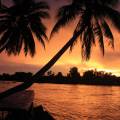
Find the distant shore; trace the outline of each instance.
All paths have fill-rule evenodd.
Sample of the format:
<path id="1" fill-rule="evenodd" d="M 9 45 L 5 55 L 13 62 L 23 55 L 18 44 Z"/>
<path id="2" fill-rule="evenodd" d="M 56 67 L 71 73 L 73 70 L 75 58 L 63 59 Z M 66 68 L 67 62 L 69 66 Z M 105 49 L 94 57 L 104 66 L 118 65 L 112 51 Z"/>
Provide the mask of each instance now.
<path id="1" fill-rule="evenodd" d="M 51 72 L 47 75 L 42 76 L 38 79 L 37 77 L 36 80 L 38 80 L 34 82 L 39 83 L 45 83 L 62 84 L 77 84 L 94 85 L 98 85 L 115 86 L 120 86 L 120 77 L 115 76 L 110 73 L 106 73 L 103 71 L 100 72 L 91 70 L 84 72 L 83 76 L 80 76 L 80 73 L 77 71 L 74 70 L 70 72 L 67 76 L 63 76 L 61 72 L 59 72 L 59 73 L 55 75 Z M 30 73 L 21 72 L 17 72 L 13 74 L 12 75 L 4 73 L 5 74 L 0 75 L 0 81 L 8 81 L 23 82 L 28 81 L 32 78 L 33 74 L 29 72 Z"/>
<path id="2" fill-rule="evenodd" d="M 48 81 L 40 81 L 42 80 L 34 82 L 40 84 L 46 84 L 44 83 L 51 84 L 66 84 L 79 85 L 90 85 L 103 86 L 120 86 L 120 82 L 118 83 L 111 83 L 105 82 L 107 83 L 103 82 L 91 82 L 87 81 L 75 82 L 63 82 L 65 81 L 58 82 L 52 81 L 46 82 Z M 3 80 L 5 81 L 18 82 L 24 82 L 26 81 L 20 80 Z"/>

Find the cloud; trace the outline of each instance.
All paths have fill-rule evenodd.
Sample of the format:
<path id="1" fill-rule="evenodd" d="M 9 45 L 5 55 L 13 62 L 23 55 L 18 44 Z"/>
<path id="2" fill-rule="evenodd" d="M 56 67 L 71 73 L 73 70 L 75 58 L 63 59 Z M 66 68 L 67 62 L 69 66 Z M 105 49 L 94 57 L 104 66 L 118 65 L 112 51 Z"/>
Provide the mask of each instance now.
<path id="1" fill-rule="evenodd" d="M 8 73 L 13 74 L 15 72 L 22 72 L 20 71 L 26 72 L 30 72 L 34 73 L 39 69 L 41 68 L 38 66 L 32 65 L 22 64 L 18 64 L 12 63 L 12 64 L 8 62 L 7 64 L 0 64 L 0 71 L 1 75 L 3 73 Z"/>

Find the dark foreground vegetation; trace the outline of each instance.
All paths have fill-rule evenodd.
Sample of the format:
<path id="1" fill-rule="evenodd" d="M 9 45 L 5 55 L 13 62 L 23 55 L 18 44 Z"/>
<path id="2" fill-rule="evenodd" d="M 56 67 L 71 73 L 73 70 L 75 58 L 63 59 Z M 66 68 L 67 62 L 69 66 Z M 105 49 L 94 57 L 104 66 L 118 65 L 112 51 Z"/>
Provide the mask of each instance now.
<path id="1" fill-rule="evenodd" d="M 4 115 L 4 120 L 55 120 L 50 114 L 49 112 L 45 111 L 43 107 L 40 105 L 41 106 L 34 107 L 29 116 L 27 113 L 26 115 L 24 111 L 16 111 L 8 113 L 7 115 L 7 112 L 5 117 Z M 0 115 L 0 120 L 2 120 L 1 117 Z"/>
<path id="2" fill-rule="evenodd" d="M 55 74 L 51 71 L 47 72 L 47 74 L 41 77 L 37 82 L 40 83 L 48 83 L 65 84 L 82 84 L 103 85 L 120 85 L 120 77 L 118 77 L 114 75 L 111 74 L 113 73 L 107 73 L 103 71 L 91 70 L 85 71 L 81 77 L 80 73 L 78 71 L 77 67 L 74 67 L 70 69 L 69 73 L 65 76 L 60 72 L 59 72 L 56 74 Z M 7 74 L 5 74 L 5 73 L 1 75 L 0 76 L 0 80 L 4 80 L 17 81 L 23 82 L 24 81 L 30 81 L 28 80 L 32 77 L 32 73 L 17 72 L 11 75 Z"/>

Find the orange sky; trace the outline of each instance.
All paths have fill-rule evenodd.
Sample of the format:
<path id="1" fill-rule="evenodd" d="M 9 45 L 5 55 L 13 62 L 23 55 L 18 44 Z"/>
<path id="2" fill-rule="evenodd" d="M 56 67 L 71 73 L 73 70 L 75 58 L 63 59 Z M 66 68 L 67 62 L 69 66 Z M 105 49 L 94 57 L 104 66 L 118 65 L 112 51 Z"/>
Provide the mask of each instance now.
<path id="1" fill-rule="evenodd" d="M 112 72 L 113 74 L 120 75 L 120 36 L 118 32 L 113 29 L 114 34 L 115 38 L 115 48 L 113 51 L 110 47 L 110 45 L 108 48 L 108 43 L 106 43 L 105 56 L 103 57 L 97 44 L 96 47 L 94 47 L 92 51 L 91 58 L 88 62 L 82 61 L 80 51 L 80 44 L 79 40 L 78 43 L 73 50 L 72 53 L 69 53 L 69 50 L 66 52 L 54 66 L 52 69 L 56 72 L 61 71 L 64 73 L 66 73 L 68 72 L 70 67 L 77 66 L 79 70 L 79 72 L 83 72 L 85 70 L 98 68 L 96 69 L 100 70 L 104 70 L 108 72 Z M 9 57 L 3 52 L 0 56 L 0 73 L 7 72 L 12 73 L 16 71 L 30 71 L 35 72 L 52 58 L 57 52 L 69 39 L 72 34 L 73 25 L 71 24 L 69 24 L 69 25 L 59 31 L 59 33 L 55 34 L 55 36 L 48 42 L 46 42 L 46 49 L 44 50 L 40 44 L 38 43 L 40 42 L 36 42 L 37 47 L 36 48 L 36 54 L 32 59 L 29 55 L 26 57 L 25 57 L 22 52 L 19 56 L 9 56 Z M 48 36 L 55 22 L 54 15 L 52 15 L 51 19 L 47 21 L 45 21 L 45 23 L 47 26 L 48 30 L 47 32 Z M 56 8 L 55 8 L 50 11 L 56 11 Z"/>

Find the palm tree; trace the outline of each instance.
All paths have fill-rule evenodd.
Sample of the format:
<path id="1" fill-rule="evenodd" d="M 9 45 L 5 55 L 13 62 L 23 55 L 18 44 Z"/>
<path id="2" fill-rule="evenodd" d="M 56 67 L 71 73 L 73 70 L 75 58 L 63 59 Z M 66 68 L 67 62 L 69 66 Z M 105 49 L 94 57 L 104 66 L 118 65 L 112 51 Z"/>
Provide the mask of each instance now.
<path id="1" fill-rule="evenodd" d="M 98 42 L 104 56 L 104 36 L 108 38 L 110 40 L 110 44 L 114 47 L 114 38 L 109 26 L 109 22 L 107 21 L 111 21 L 117 30 L 120 30 L 120 24 L 119 26 L 120 18 L 120 13 L 112 8 L 113 7 L 118 3 L 118 0 L 110 0 L 112 1 L 106 0 L 72 0 L 71 4 L 61 7 L 58 12 L 57 17 L 58 20 L 54 27 L 52 31 L 51 36 L 53 36 L 55 32 L 56 32 L 62 27 L 69 23 L 69 22 L 73 20 L 78 19 L 78 22 L 75 29 L 72 37 L 55 56 L 41 69 L 33 76 L 29 82 L 26 82 L 1 94 L 0 97 L 1 98 L 11 94 L 18 91 L 23 90 L 30 86 L 36 80 L 38 80 L 41 75 L 42 75 L 54 65 L 56 61 L 60 58 L 67 49 L 70 48 L 71 51 L 73 47 L 77 41 L 80 36 L 81 45 L 82 49 L 82 57 L 86 59 L 87 60 L 90 58 L 91 48 L 96 43 L 96 39 Z"/>
<path id="2" fill-rule="evenodd" d="M 46 28 L 42 21 L 42 18 L 48 18 L 49 16 L 48 12 L 49 6 L 44 2 L 35 3 L 33 0 L 26 1 L 18 0 L 14 0 L 15 5 L 9 8 L 5 8 L 1 9 L 0 22 L 0 34 L 2 35 L 0 39 L 0 53 L 5 50 L 8 55 L 14 54 L 15 55 L 19 55 L 20 52 L 22 48 L 24 48 L 24 52 L 26 56 L 28 52 L 32 56 L 34 56 L 35 52 L 35 41 L 33 35 L 35 35 L 43 46 L 44 47 L 45 47 L 44 40 L 48 38 L 47 37 L 45 33 L 46 29 Z"/>
<path id="3" fill-rule="evenodd" d="M 46 32 L 46 28 L 44 24 L 43 23 L 42 19 L 49 18 L 48 10 L 49 8 L 48 4 L 45 2 L 34 2 L 34 0 L 28 0 L 30 1 L 22 0 L 13 0 L 14 5 L 11 7 L 7 7 L 5 6 L 0 8 L 0 35 L 1 33 L 0 40 L 0 53 L 4 51 L 8 53 L 7 54 L 11 55 L 12 54 L 17 55 L 20 53 L 21 49 L 24 49 L 24 52 L 26 56 L 28 52 L 32 56 L 34 56 L 35 52 L 35 41 L 33 35 L 37 37 L 41 44 L 45 47 L 44 40 L 48 38 L 47 37 L 45 33 Z M 1 6 L 3 6 L 2 4 Z"/>

